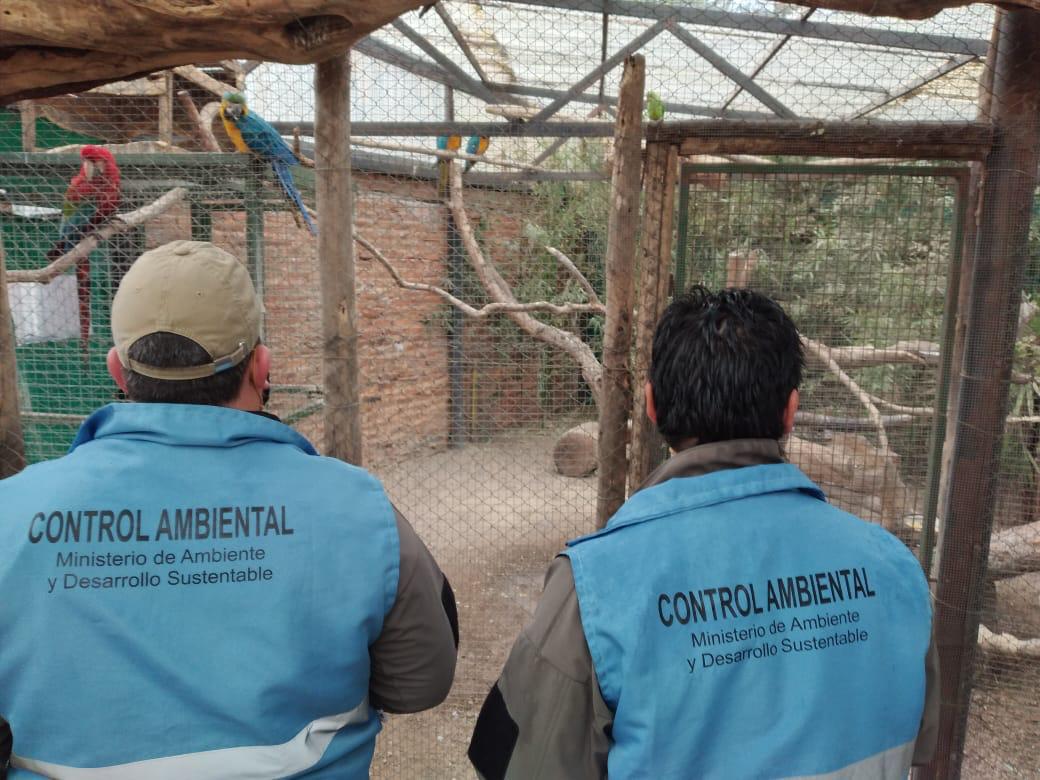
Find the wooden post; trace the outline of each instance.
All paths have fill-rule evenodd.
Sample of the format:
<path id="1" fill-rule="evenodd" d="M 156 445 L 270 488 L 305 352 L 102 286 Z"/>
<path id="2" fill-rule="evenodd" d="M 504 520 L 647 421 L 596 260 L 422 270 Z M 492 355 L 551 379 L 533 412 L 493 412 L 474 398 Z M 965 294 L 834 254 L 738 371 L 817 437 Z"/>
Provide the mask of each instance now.
<path id="1" fill-rule="evenodd" d="M 650 143 L 647 148 L 644 178 L 645 200 L 641 237 L 640 264 L 641 285 L 638 304 L 634 353 L 632 421 L 628 479 L 629 492 L 633 492 L 639 488 L 656 464 L 656 457 L 663 447 L 663 441 L 655 426 L 647 417 L 643 389 L 648 378 L 654 330 L 666 304 L 671 267 L 672 235 L 677 169 L 677 145 Z"/>
<path id="2" fill-rule="evenodd" d="M 21 128 L 21 142 L 23 151 L 30 153 L 36 151 L 36 124 L 37 112 L 36 105 L 30 100 L 26 100 L 19 103 Z"/>
<path id="3" fill-rule="evenodd" d="M 19 409 L 15 347 L 16 343 L 11 310 L 8 296 L 3 245 L 0 241 L 0 479 L 16 474 L 25 466 L 24 446 Z"/>
<path id="4" fill-rule="evenodd" d="M 642 116 L 645 79 L 645 60 L 640 54 L 625 58 L 619 94 L 614 140 L 614 155 L 606 256 L 606 315 L 603 350 L 603 381 L 599 414 L 599 471 L 598 475 L 597 526 L 602 527 L 624 502 L 626 495 L 628 420 L 632 397 L 629 357 L 631 343 L 635 245 L 640 195 Z"/>
<path id="5" fill-rule="evenodd" d="M 960 380 L 945 516 L 939 550 L 935 627 L 942 673 L 940 730 L 935 760 L 920 775 L 926 778 L 957 778 L 960 772 L 975 661 L 975 652 L 999 472 L 999 458 L 1007 403 L 1024 267 L 1028 256 L 1028 230 L 1040 159 L 1040 58 L 1036 57 L 1036 41 L 1040 39 L 1040 11 L 1007 10 L 1000 21 L 1000 40 L 994 72 L 992 118 L 996 129 L 994 147 L 984 163 L 980 210 Z"/>
<path id="6" fill-rule="evenodd" d="M 164 91 L 158 100 L 158 132 L 159 140 L 167 144 L 173 144 L 173 101 L 174 97 L 173 86 L 173 73 L 166 70 L 163 74 Z"/>
<path id="7" fill-rule="evenodd" d="M 947 512 L 946 501 L 950 497 L 949 483 L 953 454 L 954 432 L 959 409 L 961 366 L 963 361 L 965 337 L 975 262 L 976 240 L 983 175 L 983 163 L 971 163 L 971 172 L 968 185 L 968 199 L 962 244 L 961 271 L 952 349 L 948 360 L 953 369 L 947 392 L 946 434 L 940 462 L 940 478 L 936 518 L 925 518 L 926 522 L 942 521 Z M 997 8 L 984 70 L 980 79 L 978 115 L 976 120 L 989 122 L 991 118 L 994 77 L 993 76 L 999 49 L 1002 9 Z M 926 530 L 922 540 L 921 559 L 930 575 L 935 561 L 932 547 L 935 543 L 934 535 Z"/>
<path id="8" fill-rule="evenodd" d="M 330 455 L 357 465 L 362 463 L 362 444 L 360 417 L 353 228 L 353 212 L 349 138 L 350 134 L 349 104 L 350 62 L 348 53 L 316 64 L 316 112 L 315 135 L 316 189 L 320 233 L 318 239 L 322 301 L 325 450 Z"/>

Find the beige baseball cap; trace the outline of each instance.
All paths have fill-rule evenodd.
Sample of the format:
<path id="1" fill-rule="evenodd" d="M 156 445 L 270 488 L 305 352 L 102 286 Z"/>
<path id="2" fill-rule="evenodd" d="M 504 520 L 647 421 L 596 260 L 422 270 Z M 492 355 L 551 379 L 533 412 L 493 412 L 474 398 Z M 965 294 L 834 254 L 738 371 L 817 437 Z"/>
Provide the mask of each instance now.
<path id="1" fill-rule="evenodd" d="M 141 375 L 164 380 L 185 380 L 202 378 L 233 367 L 247 357 L 259 340 L 262 309 L 246 267 L 234 256 L 209 242 L 177 240 L 144 253 L 135 261 L 122 280 L 112 303 L 111 322 L 113 338 L 121 363 Z M 212 362 L 192 367 L 166 367 L 146 365 L 130 358 L 127 351 L 139 338 L 159 332 L 173 333 L 193 340 L 210 355 Z"/>

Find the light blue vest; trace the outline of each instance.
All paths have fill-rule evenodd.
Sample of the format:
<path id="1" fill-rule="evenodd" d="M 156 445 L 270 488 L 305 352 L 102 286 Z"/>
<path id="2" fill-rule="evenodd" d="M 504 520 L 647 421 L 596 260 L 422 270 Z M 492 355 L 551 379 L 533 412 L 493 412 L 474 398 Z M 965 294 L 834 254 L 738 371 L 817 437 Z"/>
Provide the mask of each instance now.
<path id="1" fill-rule="evenodd" d="M 170 778 L 367 777 L 380 718 L 368 704 L 369 652 L 396 597 L 400 549 L 393 510 L 378 481 L 360 469 L 318 455 L 308 441 L 280 422 L 244 412 L 211 406 L 122 404 L 102 408 L 84 423 L 67 457 L 30 467 L 0 484 L 0 710 L 12 723 L 16 760 L 13 779 L 36 776 L 30 769 L 59 778 Z"/>
<path id="2" fill-rule="evenodd" d="M 793 465 L 777 464 L 725 470 L 698 477 L 674 478 L 635 494 L 600 532 L 571 542 L 565 553 L 571 561 L 583 626 L 602 695 L 615 714 L 608 764 L 610 778 L 736 778 L 817 776 L 846 770 L 846 776 L 905 778 L 922 714 L 931 610 L 927 582 L 916 559 L 896 537 L 824 503 L 821 491 Z"/>

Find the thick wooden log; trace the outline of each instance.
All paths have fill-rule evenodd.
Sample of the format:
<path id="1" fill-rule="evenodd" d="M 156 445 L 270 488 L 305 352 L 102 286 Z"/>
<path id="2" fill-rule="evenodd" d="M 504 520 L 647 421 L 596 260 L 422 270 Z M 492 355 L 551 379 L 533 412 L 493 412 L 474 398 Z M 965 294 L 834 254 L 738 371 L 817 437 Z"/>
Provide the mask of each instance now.
<path id="1" fill-rule="evenodd" d="M 664 446 L 663 440 L 654 425 L 647 416 L 643 388 L 648 379 L 654 332 L 667 300 L 672 258 L 672 232 L 677 171 L 677 146 L 669 144 L 649 144 L 643 173 L 645 200 L 639 259 L 640 286 L 633 361 L 633 392 L 631 445 L 629 459 L 628 486 L 630 493 L 639 488 L 653 468 Z"/>
<path id="2" fill-rule="evenodd" d="M 315 68 L 316 116 L 315 142 L 317 207 L 320 215 L 318 240 L 322 302 L 325 451 L 332 456 L 360 466 L 362 458 L 362 439 L 359 402 L 358 341 L 355 283 L 352 191 L 351 187 L 349 105 L 350 68 L 349 54 L 319 63 Z"/>
<path id="3" fill-rule="evenodd" d="M 946 512 L 940 533 L 936 599 L 935 632 L 942 670 L 940 727 L 935 760 L 920 773 L 925 778 L 958 777 L 966 732 L 984 577 L 988 558 L 1001 451 L 1024 270 L 1028 256 L 1029 225 L 1040 161 L 1040 58 L 1036 57 L 1040 30 L 1040 12 L 1009 10 L 1000 19 L 1000 41 L 994 73 L 993 122 L 996 142 L 984 165 L 975 255 L 962 365 L 955 367 L 961 374 L 954 426 Z"/>
<path id="4" fill-rule="evenodd" d="M 82 91 L 115 80 L 124 79 L 175 66 L 231 59 L 258 59 L 298 64 L 315 63 L 343 53 L 349 46 L 406 11 L 420 6 L 427 0 L 293 0 L 209 0 L 195 3 L 182 0 L 106 0 L 102 11 L 94 0 L 65 0 L 51 3 L 38 0 L 3 0 L 0 21 L 0 106 L 22 99 Z"/>
<path id="5" fill-rule="evenodd" d="M 999 577 L 1040 569 L 1040 520 L 1028 524 L 1004 528 L 994 533 L 990 539 L 987 572 L 989 577 Z"/>
<path id="6" fill-rule="evenodd" d="M 923 19 L 931 17 L 945 9 L 968 5 L 977 0 L 788 0 L 796 4 L 816 8 L 823 8 L 860 13 L 875 16 L 889 16 L 910 19 Z M 1040 10 L 1040 0 L 998 0 L 1003 5 Z"/>
<path id="7" fill-rule="evenodd" d="M 985 626 L 980 624 L 977 635 L 978 649 L 985 654 L 1001 656 L 1017 659 L 1027 659 L 1033 661 L 1040 661 L 1040 638 L 1021 639 L 1014 635 L 1007 633 L 994 633 Z"/>
<path id="8" fill-rule="evenodd" d="M 570 477 L 586 477 L 595 472 L 598 464 L 598 422 L 586 422 L 570 429 L 559 438 L 553 448 L 553 461 L 556 469 L 560 474 Z"/>
<path id="9" fill-rule="evenodd" d="M 626 446 L 628 417 L 632 402 L 632 392 L 629 362 L 631 344 L 634 277 L 634 262 L 640 193 L 642 116 L 645 79 L 645 60 L 640 54 L 626 58 L 619 91 L 619 101 L 614 140 L 614 156 L 606 256 L 607 313 L 604 328 L 603 361 L 603 381 L 599 407 L 599 475 L 596 520 L 601 528 L 625 500 L 627 469 Z"/>
<path id="10" fill-rule="evenodd" d="M 1017 637 L 1034 638 L 1040 637 L 1040 572 L 1030 572 L 1025 574 L 999 580 L 995 583 L 996 597 L 996 609 L 999 629 L 1011 633 Z"/>
<path id="11" fill-rule="evenodd" d="M 0 479 L 10 476 L 20 471 L 25 466 L 24 443 L 22 433 L 17 386 L 17 375 L 15 347 L 16 343 L 5 275 L 3 243 L 0 241 Z"/>
<path id="12" fill-rule="evenodd" d="M 680 144 L 680 155 L 712 155 L 731 154 L 837 156 L 861 158 L 878 157 L 912 159 L 983 160 L 993 141 L 993 128 L 985 122 L 901 122 L 777 120 L 691 120 L 661 123 L 647 128 L 647 140 Z"/>

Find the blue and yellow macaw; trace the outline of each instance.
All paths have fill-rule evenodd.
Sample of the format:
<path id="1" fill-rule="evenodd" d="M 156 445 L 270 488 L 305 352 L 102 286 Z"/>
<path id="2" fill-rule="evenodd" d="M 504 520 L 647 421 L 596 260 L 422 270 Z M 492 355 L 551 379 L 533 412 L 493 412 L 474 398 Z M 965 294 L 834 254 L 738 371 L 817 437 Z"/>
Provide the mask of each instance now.
<path id="1" fill-rule="evenodd" d="M 318 232 L 309 215 L 301 194 L 293 181 L 290 166 L 299 162 L 289 146 L 275 129 L 261 117 L 248 109 L 244 97 L 238 93 L 225 93 L 220 103 L 220 115 L 228 136 L 238 151 L 251 153 L 263 160 L 270 163 L 286 196 L 293 202 L 310 231 L 314 236 Z"/>
<path id="2" fill-rule="evenodd" d="M 483 155 L 489 146 L 490 140 L 489 136 L 480 135 L 478 136 L 472 136 L 467 140 L 466 153 L 472 155 Z M 464 166 L 463 174 L 468 172 L 477 162 L 469 159 Z"/>
<path id="3" fill-rule="evenodd" d="M 449 159 L 443 158 L 438 160 L 438 193 L 443 196 L 447 193 L 448 187 L 448 170 Z M 437 141 L 437 149 L 443 151 L 457 151 L 461 145 L 461 135 L 448 135 L 446 136 L 438 136 Z"/>

